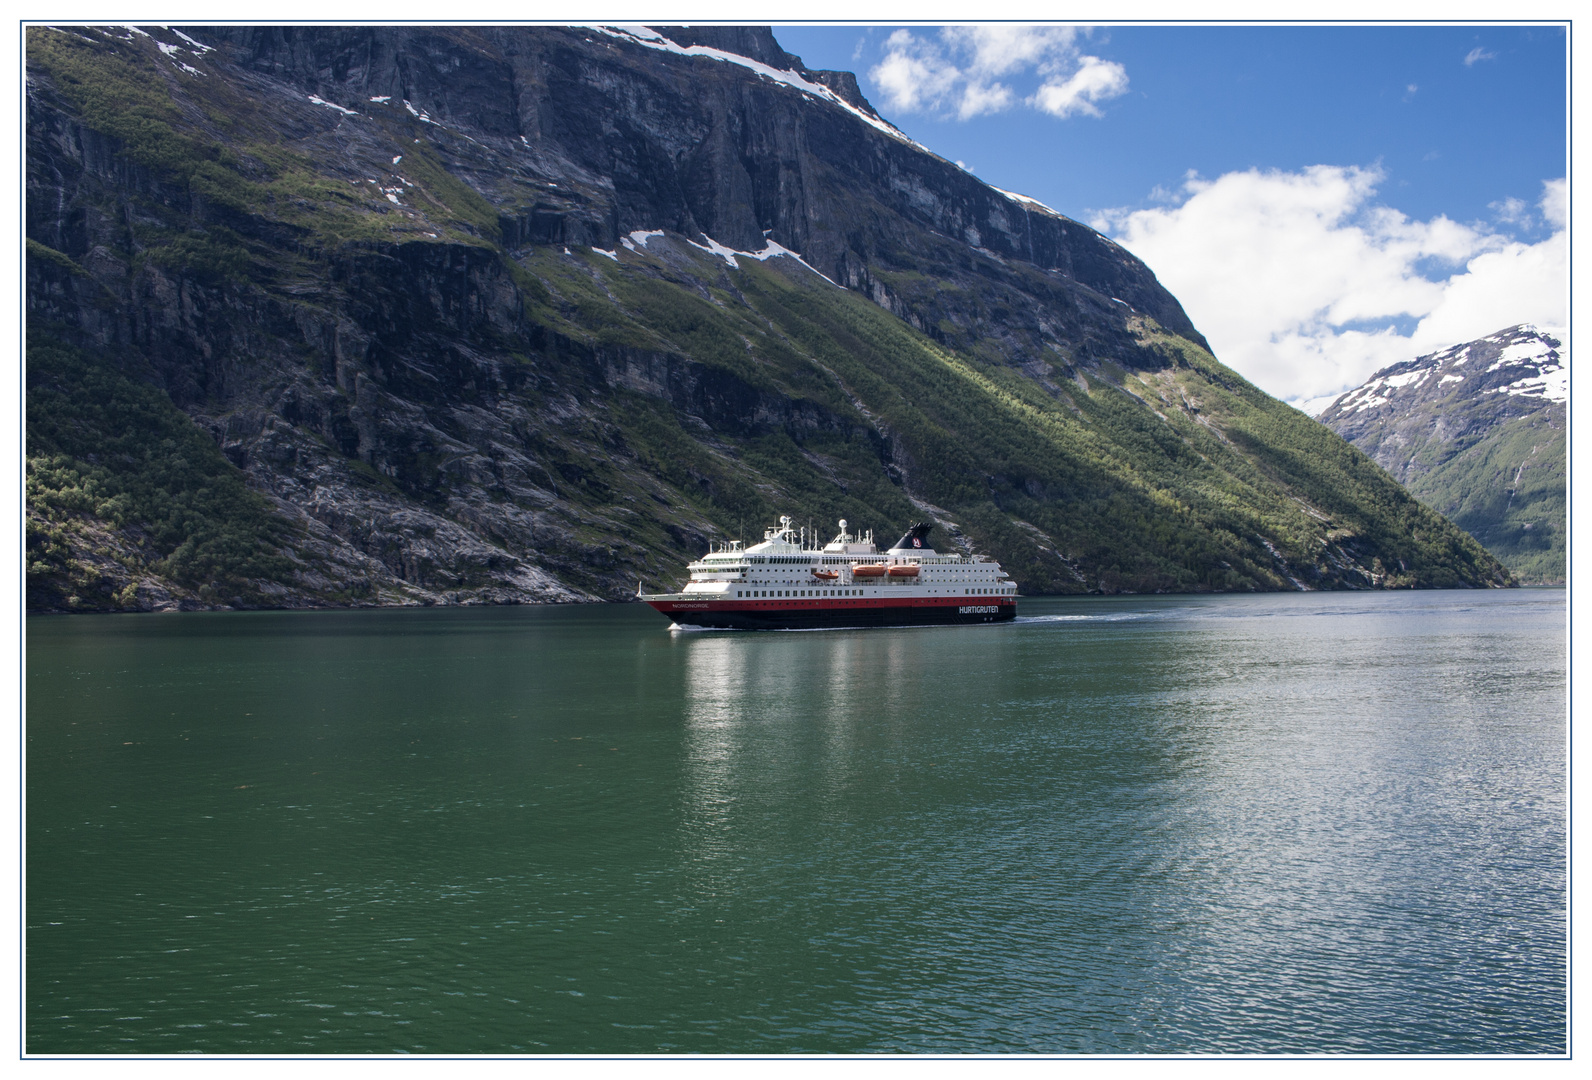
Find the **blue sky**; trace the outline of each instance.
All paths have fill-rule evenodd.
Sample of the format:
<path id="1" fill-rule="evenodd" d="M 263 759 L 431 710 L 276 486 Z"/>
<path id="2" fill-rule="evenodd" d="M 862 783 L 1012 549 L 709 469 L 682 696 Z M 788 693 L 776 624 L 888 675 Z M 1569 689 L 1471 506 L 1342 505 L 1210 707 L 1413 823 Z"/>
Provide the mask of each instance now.
<path id="1" fill-rule="evenodd" d="M 1108 233 L 1143 257 L 1182 301 L 1222 358 L 1268 390 L 1314 411 L 1382 366 L 1522 321 L 1562 326 L 1567 315 L 1562 278 L 1568 249 L 1562 225 L 1566 156 L 1566 34 L 1557 26 L 1104 27 L 1087 30 L 996 23 L 974 28 L 775 25 L 776 38 L 810 67 L 854 70 L 869 101 L 907 134 L 994 185 L 1028 195 Z M 1234 302 L 1256 310 L 1238 319 Z"/>

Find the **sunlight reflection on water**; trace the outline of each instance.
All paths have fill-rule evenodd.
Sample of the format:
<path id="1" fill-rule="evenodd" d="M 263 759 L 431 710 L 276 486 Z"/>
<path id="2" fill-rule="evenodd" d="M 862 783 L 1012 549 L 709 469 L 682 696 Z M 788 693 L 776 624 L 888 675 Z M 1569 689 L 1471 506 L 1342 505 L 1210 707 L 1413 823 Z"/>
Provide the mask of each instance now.
<path id="1" fill-rule="evenodd" d="M 28 1049 L 33 1052 L 1210 1052 L 1543 1053 L 1565 1049 L 1565 641 L 1562 591 L 1031 600 L 1004 626 L 825 632 L 672 634 L 642 607 L 33 619 L 28 622 Z"/>

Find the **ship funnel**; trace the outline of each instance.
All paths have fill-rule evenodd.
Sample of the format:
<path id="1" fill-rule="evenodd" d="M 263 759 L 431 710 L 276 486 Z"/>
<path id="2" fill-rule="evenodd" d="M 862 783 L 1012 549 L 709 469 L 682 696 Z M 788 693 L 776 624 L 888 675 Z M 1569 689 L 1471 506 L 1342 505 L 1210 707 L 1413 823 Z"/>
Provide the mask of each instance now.
<path id="1" fill-rule="evenodd" d="M 921 522 L 912 526 L 906 534 L 893 545 L 890 551 L 910 551 L 916 553 L 934 553 L 928 542 L 928 535 L 933 527 L 932 523 Z"/>

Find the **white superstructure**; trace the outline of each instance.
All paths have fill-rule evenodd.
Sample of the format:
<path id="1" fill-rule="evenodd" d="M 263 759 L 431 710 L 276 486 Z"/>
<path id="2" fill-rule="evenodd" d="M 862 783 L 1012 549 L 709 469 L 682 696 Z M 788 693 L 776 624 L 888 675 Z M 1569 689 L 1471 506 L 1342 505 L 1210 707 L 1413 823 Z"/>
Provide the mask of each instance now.
<path id="1" fill-rule="evenodd" d="M 690 579 L 677 596 L 705 600 L 850 597 L 891 599 L 917 597 L 1015 596 L 1017 586 L 996 561 L 980 555 L 942 554 L 927 546 L 928 525 L 916 526 L 885 552 L 879 552 L 871 532 L 853 536 L 842 518 L 839 533 L 823 547 L 809 546 L 806 530 L 796 530 L 789 516 L 782 516 L 778 527 L 766 530 L 763 541 L 745 548 L 739 540 L 722 544 L 689 565 Z"/>

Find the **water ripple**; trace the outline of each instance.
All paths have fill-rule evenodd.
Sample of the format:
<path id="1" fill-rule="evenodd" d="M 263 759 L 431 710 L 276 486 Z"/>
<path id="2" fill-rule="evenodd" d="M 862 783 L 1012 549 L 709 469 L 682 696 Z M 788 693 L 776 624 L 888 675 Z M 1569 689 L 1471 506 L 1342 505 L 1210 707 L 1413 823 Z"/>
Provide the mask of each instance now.
<path id="1" fill-rule="evenodd" d="M 805 635 L 660 634 L 656 614 L 631 607 L 35 620 L 28 625 L 27 1049 L 36 1053 L 1175 1053 L 1562 1054 L 1567 1045 L 1564 593 L 1523 592 L 1025 600 L 1020 620 L 1006 626 Z"/>

